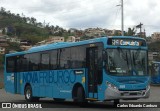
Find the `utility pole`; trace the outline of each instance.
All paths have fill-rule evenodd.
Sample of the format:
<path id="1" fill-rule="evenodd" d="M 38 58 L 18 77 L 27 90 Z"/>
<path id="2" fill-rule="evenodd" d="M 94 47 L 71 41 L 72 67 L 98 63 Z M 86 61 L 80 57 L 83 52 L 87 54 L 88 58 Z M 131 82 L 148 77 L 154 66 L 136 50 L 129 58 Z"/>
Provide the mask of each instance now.
<path id="1" fill-rule="evenodd" d="M 123 11 L 123 0 L 121 0 L 121 24 L 122 36 L 124 36 L 124 24 Z"/>
<path id="2" fill-rule="evenodd" d="M 142 25 L 143 25 L 140 21 L 140 24 L 136 26 L 136 28 L 140 28 L 140 37 L 142 37 Z"/>
<path id="3" fill-rule="evenodd" d="M 124 36 L 124 19 L 123 15 L 124 17 L 123 10 L 123 0 L 121 0 L 121 4 L 116 6 L 121 6 L 121 28 L 122 36 Z"/>
<path id="4" fill-rule="evenodd" d="M 140 37 L 142 37 L 142 25 L 144 24 L 140 23 Z"/>

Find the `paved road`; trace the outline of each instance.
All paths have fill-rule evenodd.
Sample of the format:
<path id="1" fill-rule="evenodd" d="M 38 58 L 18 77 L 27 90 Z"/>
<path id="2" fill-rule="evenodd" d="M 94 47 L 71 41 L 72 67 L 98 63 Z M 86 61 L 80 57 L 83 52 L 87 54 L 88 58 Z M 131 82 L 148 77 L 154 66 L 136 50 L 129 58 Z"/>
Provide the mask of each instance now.
<path id="1" fill-rule="evenodd" d="M 160 108 L 118 108 L 120 109 L 114 108 L 109 108 L 112 107 L 112 106 L 110 102 L 108 102 L 104 105 L 105 104 L 95 103 L 90 103 L 84 106 L 80 106 L 69 101 L 61 103 L 57 103 L 52 100 L 52 99 L 47 98 L 45 99 L 41 99 L 39 103 L 41 103 L 45 105 L 48 105 L 54 107 L 54 108 L 37 109 L 0 109 L 0 111 L 3 110 L 3 111 L 7 110 L 7 111 L 9 110 L 14 111 L 12 110 L 18 111 L 22 111 L 20 110 L 27 111 L 57 111 L 61 110 L 62 111 L 79 111 L 83 110 L 84 111 L 97 111 L 101 110 L 114 111 L 118 110 L 119 111 L 151 111 L 159 111 L 160 109 Z M 9 94 L 11 93 L 6 93 L 4 89 L 0 89 L 0 102 L 21 102 L 26 103 L 24 98 L 25 97 L 21 95 Z M 149 99 L 140 99 L 136 101 L 131 101 L 134 102 L 160 102 L 160 86 L 151 86 L 151 94 Z"/>

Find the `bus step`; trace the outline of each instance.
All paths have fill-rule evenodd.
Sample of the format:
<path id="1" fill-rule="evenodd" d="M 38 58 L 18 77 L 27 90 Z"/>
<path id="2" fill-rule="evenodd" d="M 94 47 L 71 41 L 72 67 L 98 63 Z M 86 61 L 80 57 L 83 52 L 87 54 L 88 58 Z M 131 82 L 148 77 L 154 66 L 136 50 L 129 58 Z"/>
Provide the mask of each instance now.
<path id="1" fill-rule="evenodd" d="M 94 98 L 85 98 L 88 100 L 94 101 L 98 101 L 98 99 Z"/>

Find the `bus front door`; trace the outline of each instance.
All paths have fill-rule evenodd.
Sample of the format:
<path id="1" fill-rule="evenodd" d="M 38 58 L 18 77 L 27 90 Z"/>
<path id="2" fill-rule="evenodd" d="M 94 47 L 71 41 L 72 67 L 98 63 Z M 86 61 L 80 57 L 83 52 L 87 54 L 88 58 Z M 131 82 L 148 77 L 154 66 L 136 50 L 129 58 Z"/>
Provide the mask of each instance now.
<path id="1" fill-rule="evenodd" d="M 87 67 L 88 69 L 87 82 L 88 80 L 87 84 L 88 88 L 87 86 L 88 90 L 88 98 L 91 99 L 96 99 L 98 98 L 98 94 L 97 89 L 98 89 L 97 82 L 98 77 L 97 77 L 98 75 L 97 74 L 98 70 L 97 72 L 98 57 L 98 48 L 96 47 L 91 47 L 93 48 L 88 48 L 87 51 Z"/>

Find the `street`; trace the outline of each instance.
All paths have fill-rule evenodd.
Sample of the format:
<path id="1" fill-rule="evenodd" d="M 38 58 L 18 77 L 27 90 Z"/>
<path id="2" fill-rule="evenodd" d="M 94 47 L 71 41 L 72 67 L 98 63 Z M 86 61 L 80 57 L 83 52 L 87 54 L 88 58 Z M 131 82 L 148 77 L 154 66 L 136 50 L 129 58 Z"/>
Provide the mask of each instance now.
<path id="1" fill-rule="evenodd" d="M 27 111 L 33 111 L 31 110 L 37 111 L 35 110 L 40 111 L 57 111 L 61 110 L 61 111 L 65 110 L 65 111 L 69 110 L 68 111 L 74 110 L 78 111 L 80 110 L 91 111 L 95 110 L 96 111 L 102 110 L 113 111 L 117 110 L 124 111 L 130 111 L 130 110 L 134 111 L 138 110 L 143 111 L 149 111 L 154 110 L 152 111 L 157 111 L 160 109 L 158 108 L 111 108 L 112 106 L 111 102 L 106 102 L 105 104 L 99 103 L 90 103 L 83 105 L 76 104 L 70 101 L 67 101 L 59 103 L 53 101 L 53 99 L 49 98 L 43 98 L 36 104 L 42 104 L 46 107 L 53 107 L 51 108 L 33 109 L 24 109 Z M 23 103 L 28 103 L 25 100 L 24 96 L 22 95 L 6 93 L 7 92 L 3 89 L 0 89 L 0 102 L 13 102 L 17 103 L 18 102 L 22 104 Z M 122 100 L 122 102 L 159 102 L 160 100 L 159 94 L 160 90 L 160 86 L 151 86 L 151 91 L 150 98 L 146 99 L 142 99 L 131 101 L 126 101 Z M 4 110 L 12 110 L 18 111 L 23 109 L 1 109 Z"/>

